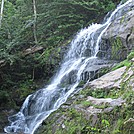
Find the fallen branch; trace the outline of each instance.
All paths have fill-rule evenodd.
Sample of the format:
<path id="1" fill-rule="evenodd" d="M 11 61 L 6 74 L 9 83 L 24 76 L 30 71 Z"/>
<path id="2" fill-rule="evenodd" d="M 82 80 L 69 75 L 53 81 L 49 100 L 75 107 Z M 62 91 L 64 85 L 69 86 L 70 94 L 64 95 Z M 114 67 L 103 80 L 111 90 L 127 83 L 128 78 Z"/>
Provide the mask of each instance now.
<path id="1" fill-rule="evenodd" d="M 32 54 L 43 49 L 43 47 L 39 46 L 34 46 L 32 47 L 27 49 L 23 51 L 22 56 L 26 56 L 30 54 Z"/>
<path id="2" fill-rule="evenodd" d="M 22 56 L 24 57 L 31 54 L 35 53 L 43 49 L 43 47 L 41 46 L 35 46 L 31 47 L 27 49 L 22 52 L 21 53 Z M 6 65 L 6 60 L 0 60 L 0 68 Z"/>

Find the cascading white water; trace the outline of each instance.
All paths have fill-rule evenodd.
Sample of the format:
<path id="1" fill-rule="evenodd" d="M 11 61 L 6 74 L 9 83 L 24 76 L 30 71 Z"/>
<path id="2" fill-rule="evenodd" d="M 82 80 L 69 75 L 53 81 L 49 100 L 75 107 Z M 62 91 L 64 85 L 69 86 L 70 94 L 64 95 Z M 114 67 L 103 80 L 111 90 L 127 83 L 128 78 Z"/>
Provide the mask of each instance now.
<path id="1" fill-rule="evenodd" d="M 38 90 L 38 91 L 33 94 L 29 95 L 26 99 L 21 109 L 17 114 L 10 117 L 9 116 L 10 126 L 4 127 L 4 131 L 8 133 L 12 133 L 13 132 L 18 133 L 22 132 L 28 134 L 33 134 L 35 131 L 43 121 L 44 120 L 54 111 L 58 109 L 67 99 L 74 91 L 79 90 L 78 86 L 81 80 L 81 76 L 88 64 L 92 67 L 96 61 L 97 57 L 96 56 L 99 50 L 99 44 L 101 40 L 101 37 L 106 30 L 114 19 L 114 18 L 119 17 L 119 14 L 126 5 L 133 1 L 134 0 L 128 0 L 125 4 L 121 5 L 115 9 L 115 10 L 107 20 L 104 24 L 93 24 L 91 25 L 87 28 L 83 29 L 77 34 L 75 38 L 71 43 L 71 47 L 67 55 L 64 59 L 64 61 L 59 70 L 50 84 L 46 88 Z M 88 51 L 88 56 L 84 54 Z M 72 75 L 70 79 L 70 77 L 71 73 Z"/>

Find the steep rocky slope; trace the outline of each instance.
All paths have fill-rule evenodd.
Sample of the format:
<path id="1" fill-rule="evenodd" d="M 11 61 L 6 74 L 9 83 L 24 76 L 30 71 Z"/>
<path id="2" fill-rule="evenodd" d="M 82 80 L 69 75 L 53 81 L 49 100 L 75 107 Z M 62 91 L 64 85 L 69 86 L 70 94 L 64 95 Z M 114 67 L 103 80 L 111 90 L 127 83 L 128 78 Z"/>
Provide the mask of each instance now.
<path id="1" fill-rule="evenodd" d="M 76 134 L 88 134 L 95 133 L 95 134 L 99 133 L 106 134 L 104 133 L 117 134 L 128 134 L 126 133 L 133 134 L 134 132 L 134 58 L 130 60 L 129 61 L 129 65 L 128 67 L 124 66 L 108 73 L 105 75 L 95 80 L 88 83 L 84 89 L 70 98 L 65 104 L 61 106 L 61 108 L 50 116 L 47 120 L 42 123 L 42 127 L 38 130 L 38 134 L 54 133 L 59 134 L 63 133 Z"/>
<path id="2" fill-rule="evenodd" d="M 108 58 L 109 59 L 124 60 L 126 57 L 134 47 L 134 2 L 133 0 L 132 4 L 128 5 L 125 9 L 117 14 L 118 17 L 118 14 L 121 14 L 121 17 L 119 17 L 113 21 L 109 27 L 105 32 L 102 37 L 102 40 L 100 48 L 102 48 L 99 50 L 101 50 L 98 54 L 99 56 Z"/>

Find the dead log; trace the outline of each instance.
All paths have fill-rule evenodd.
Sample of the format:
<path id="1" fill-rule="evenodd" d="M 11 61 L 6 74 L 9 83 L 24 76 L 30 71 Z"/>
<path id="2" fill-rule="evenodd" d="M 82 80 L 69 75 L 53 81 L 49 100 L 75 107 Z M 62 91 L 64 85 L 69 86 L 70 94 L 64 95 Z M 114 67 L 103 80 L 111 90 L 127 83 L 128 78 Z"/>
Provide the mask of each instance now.
<path id="1" fill-rule="evenodd" d="M 27 49 L 22 52 L 22 56 L 27 56 L 27 55 L 35 53 L 43 49 L 43 47 L 41 46 L 34 46 L 32 47 L 31 47 Z"/>
<path id="2" fill-rule="evenodd" d="M 21 56 L 24 57 L 37 52 L 43 50 L 43 47 L 41 46 L 34 46 L 32 47 L 31 47 L 27 49 L 22 52 L 21 51 Z M 0 68 L 1 68 L 6 65 L 6 60 L 0 60 Z"/>

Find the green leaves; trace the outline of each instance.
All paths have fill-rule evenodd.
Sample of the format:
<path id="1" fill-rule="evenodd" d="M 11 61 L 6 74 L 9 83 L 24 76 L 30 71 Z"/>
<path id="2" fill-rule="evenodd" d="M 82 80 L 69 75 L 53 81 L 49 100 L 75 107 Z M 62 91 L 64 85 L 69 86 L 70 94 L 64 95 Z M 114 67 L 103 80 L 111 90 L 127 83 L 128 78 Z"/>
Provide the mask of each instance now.
<path id="1" fill-rule="evenodd" d="M 65 47 L 64 42 L 66 42 L 80 29 L 86 26 L 95 21 L 99 22 L 104 14 L 109 10 L 113 9 L 115 4 L 114 4 L 113 0 L 36 0 L 37 18 L 35 22 L 34 19 L 33 4 L 31 0 L 6 0 L 5 4 L 2 27 L 0 30 L 0 60 L 4 60 L 6 64 L 4 65 L 7 67 L 0 68 L 0 73 L 3 73 L 8 76 L 1 79 L 6 83 L 12 86 L 11 82 L 10 82 L 5 79 L 9 76 L 10 81 L 18 81 L 28 79 L 26 76 L 21 77 L 21 78 L 13 74 L 20 74 L 24 73 L 31 76 L 33 75 L 33 69 L 35 74 L 35 78 L 39 78 L 44 77 L 48 79 L 53 75 L 54 71 L 59 65 L 61 58 L 60 53 L 62 47 Z M 43 50 L 36 53 L 33 53 L 26 56 L 22 56 L 23 52 L 28 49 L 36 46 L 34 45 L 43 47 Z M 34 33 L 35 28 L 37 39 L 38 39 L 38 43 L 35 42 Z"/>

